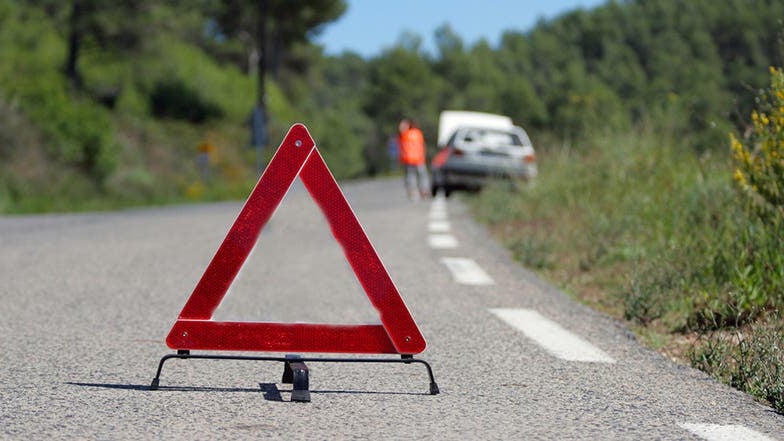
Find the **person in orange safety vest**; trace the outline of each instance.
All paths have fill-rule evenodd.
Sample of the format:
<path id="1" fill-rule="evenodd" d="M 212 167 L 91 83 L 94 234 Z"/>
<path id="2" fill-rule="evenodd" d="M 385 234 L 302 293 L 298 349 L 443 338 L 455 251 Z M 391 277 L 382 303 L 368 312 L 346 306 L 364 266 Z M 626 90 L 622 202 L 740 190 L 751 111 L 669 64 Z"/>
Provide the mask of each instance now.
<path id="1" fill-rule="evenodd" d="M 409 199 L 414 200 L 421 198 L 426 198 L 429 194 L 429 180 L 426 165 L 426 157 L 424 137 L 422 133 L 413 120 L 406 118 L 399 123 L 399 134 L 398 139 L 399 159 L 404 171 L 404 181 Z"/>

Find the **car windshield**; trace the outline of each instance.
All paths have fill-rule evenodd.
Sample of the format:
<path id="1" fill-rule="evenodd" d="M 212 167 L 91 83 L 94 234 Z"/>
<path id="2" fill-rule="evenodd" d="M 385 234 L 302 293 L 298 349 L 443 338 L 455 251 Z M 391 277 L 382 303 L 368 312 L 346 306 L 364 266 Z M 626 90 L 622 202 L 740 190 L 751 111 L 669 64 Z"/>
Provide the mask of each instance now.
<path id="1" fill-rule="evenodd" d="M 463 139 L 466 144 L 471 145 L 479 145 L 487 147 L 504 146 L 523 146 L 530 145 L 530 141 L 524 133 L 519 133 L 510 131 L 489 129 L 472 129 L 467 131 Z"/>

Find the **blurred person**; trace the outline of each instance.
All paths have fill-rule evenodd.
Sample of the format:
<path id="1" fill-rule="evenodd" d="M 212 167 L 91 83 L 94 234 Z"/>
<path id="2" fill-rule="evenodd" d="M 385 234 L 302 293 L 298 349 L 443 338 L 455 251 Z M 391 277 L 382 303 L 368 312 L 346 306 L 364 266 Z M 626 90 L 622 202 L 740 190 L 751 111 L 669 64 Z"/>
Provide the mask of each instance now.
<path id="1" fill-rule="evenodd" d="M 387 142 L 387 150 L 388 156 L 390 163 L 390 169 L 396 172 L 399 168 L 400 155 L 399 152 L 399 141 L 398 136 L 394 135 L 390 135 Z"/>
<path id="2" fill-rule="evenodd" d="M 423 135 L 421 131 L 412 119 L 406 118 L 400 122 L 398 127 L 399 133 L 398 137 L 399 159 L 404 171 L 404 181 L 407 193 L 410 200 L 415 200 L 428 197 L 429 193 L 429 180 L 426 165 L 425 143 Z"/>
<path id="3" fill-rule="evenodd" d="M 206 182 L 211 180 L 212 171 L 211 167 L 214 160 L 215 148 L 214 144 L 208 138 L 202 141 L 197 148 L 198 152 L 197 161 L 198 166 L 202 180 Z"/>

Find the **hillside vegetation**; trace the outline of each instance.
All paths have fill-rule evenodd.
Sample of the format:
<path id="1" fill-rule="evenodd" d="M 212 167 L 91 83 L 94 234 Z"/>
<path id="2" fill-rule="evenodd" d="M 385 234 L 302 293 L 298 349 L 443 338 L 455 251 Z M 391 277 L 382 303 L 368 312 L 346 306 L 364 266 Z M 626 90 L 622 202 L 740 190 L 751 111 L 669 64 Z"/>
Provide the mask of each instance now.
<path id="1" fill-rule="evenodd" d="M 614 0 L 594 9 L 570 12 L 526 31 L 508 30 L 496 47 L 482 41 L 468 47 L 448 24 L 435 31 L 436 53 L 424 52 L 421 35 L 403 34 L 396 45 L 368 59 L 349 53 L 328 57 L 311 38 L 346 10 L 341 0 L 268 1 L 266 46 L 255 40 L 258 2 L 247 0 L 117 1 L 14 0 L 0 3 L 0 213 L 80 210 L 245 197 L 265 160 L 292 122 L 307 124 L 332 170 L 340 180 L 390 172 L 386 143 L 402 116 L 418 119 L 433 154 L 438 113 L 447 108 L 508 114 L 533 135 L 541 174 L 535 183 L 515 193 L 500 185 L 467 200 L 520 261 L 584 301 L 630 322 L 648 343 L 784 410 L 784 323 L 779 313 L 784 296 L 783 212 L 784 84 L 782 73 L 784 3 L 776 0 Z M 267 113 L 266 149 L 251 149 L 248 119 L 262 89 Z"/>
<path id="2" fill-rule="evenodd" d="M 677 149 L 724 152 L 726 136 L 733 127 L 742 130 L 758 89 L 765 87 L 767 67 L 779 64 L 782 3 L 777 1 L 656 0 L 612 2 L 590 11 L 579 10 L 539 24 L 530 32 L 507 31 L 496 48 L 482 41 L 468 48 L 447 24 L 434 33 L 438 53 L 424 53 L 421 35 L 401 34 L 399 44 L 367 60 L 350 53 L 329 57 L 308 39 L 346 10 L 342 0 L 298 1 L 294 20 L 290 3 L 270 0 L 269 34 L 266 86 L 268 112 L 267 155 L 293 121 L 307 123 L 334 172 L 341 178 L 384 173 L 391 167 L 385 144 L 402 115 L 418 119 L 428 140 L 434 140 L 439 110 L 466 109 L 507 114 L 534 134 L 534 139 L 565 141 L 579 149 L 587 135 L 648 129 L 653 136 L 661 128 L 679 139 Z M 99 1 L 16 0 L 0 4 L 0 155 L 0 210 L 7 212 L 66 210 L 241 196 L 257 174 L 260 160 L 249 145 L 247 120 L 256 101 L 258 44 L 247 36 L 254 35 L 255 2 L 204 0 L 194 2 L 122 1 L 112 6 Z M 213 146 L 210 180 L 205 182 L 197 164 L 198 146 L 206 141 Z M 538 142 L 540 152 L 552 145 Z"/>

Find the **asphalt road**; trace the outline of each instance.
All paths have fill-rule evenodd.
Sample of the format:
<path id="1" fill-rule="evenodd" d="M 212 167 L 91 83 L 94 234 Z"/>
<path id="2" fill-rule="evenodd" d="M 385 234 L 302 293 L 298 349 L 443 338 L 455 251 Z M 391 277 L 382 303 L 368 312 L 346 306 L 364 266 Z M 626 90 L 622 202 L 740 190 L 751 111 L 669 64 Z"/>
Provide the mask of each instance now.
<path id="1" fill-rule="evenodd" d="M 429 396 L 427 373 L 421 365 L 310 364 L 311 403 L 291 403 L 291 385 L 281 383 L 282 365 L 276 362 L 169 360 L 162 373 L 160 391 L 148 390 L 160 357 L 173 352 L 164 345 L 165 337 L 242 205 L 233 203 L 156 208 L 94 214 L 0 217 L 0 439 L 469 439 L 784 439 L 784 417 L 737 391 L 640 346 L 623 324 L 576 303 L 509 259 L 456 200 L 408 202 L 398 179 L 343 184 L 343 190 L 429 344 L 419 357 L 432 365 L 441 393 Z M 215 320 L 306 322 L 343 324 L 378 323 L 378 315 L 359 286 L 316 206 L 302 188 L 294 187 L 264 230 L 255 250 L 216 313 Z"/>

